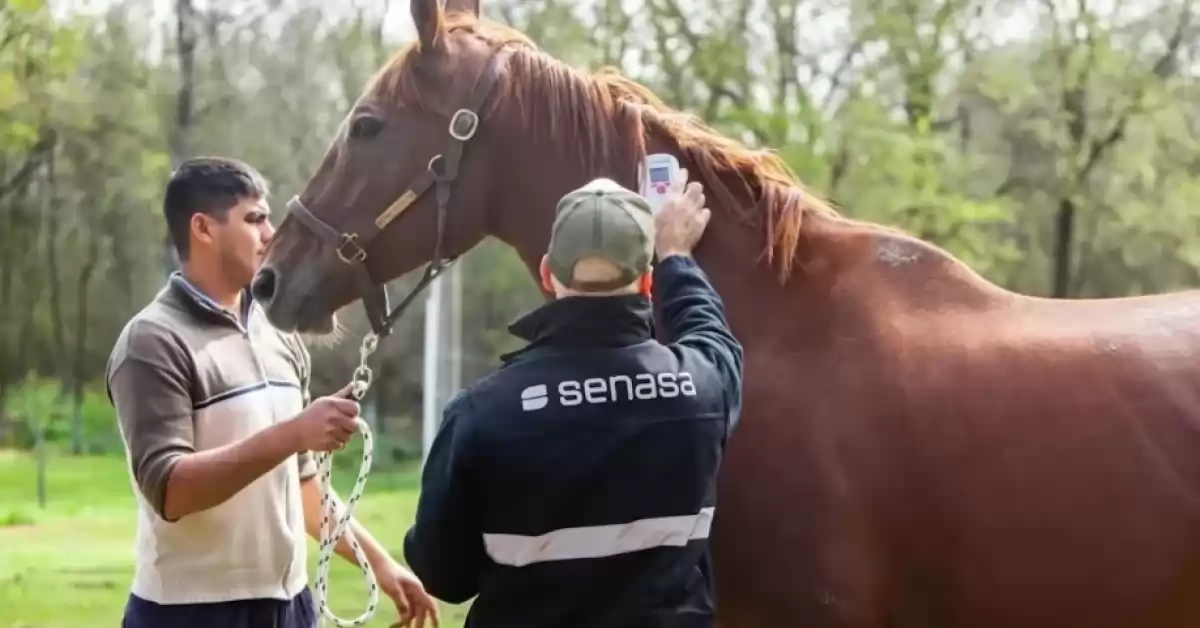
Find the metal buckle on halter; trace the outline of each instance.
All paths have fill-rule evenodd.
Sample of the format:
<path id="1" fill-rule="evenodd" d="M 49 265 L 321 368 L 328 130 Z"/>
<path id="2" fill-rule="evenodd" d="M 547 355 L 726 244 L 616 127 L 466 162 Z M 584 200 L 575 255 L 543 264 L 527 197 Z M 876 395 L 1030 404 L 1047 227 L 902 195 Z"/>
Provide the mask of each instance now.
<path id="1" fill-rule="evenodd" d="M 459 141 L 465 142 L 473 137 L 477 130 L 479 125 L 479 116 L 474 112 L 464 108 L 455 112 L 450 121 L 448 130 L 451 137 Z M 462 118 L 469 122 L 469 127 L 467 131 L 461 134 L 456 131 L 456 127 Z"/>
<path id="2" fill-rule="evenodd" d="M 344 262 L 351 265 L 365 261 L 367 257 L 367 252 L 357 243 L 357 234 L 342 234 L 341 238 L 341 242 L 335 250 L 339 258 Z M 353 245 L 355 252 L 348 257 L 344 250 L 347 245 Z"/>

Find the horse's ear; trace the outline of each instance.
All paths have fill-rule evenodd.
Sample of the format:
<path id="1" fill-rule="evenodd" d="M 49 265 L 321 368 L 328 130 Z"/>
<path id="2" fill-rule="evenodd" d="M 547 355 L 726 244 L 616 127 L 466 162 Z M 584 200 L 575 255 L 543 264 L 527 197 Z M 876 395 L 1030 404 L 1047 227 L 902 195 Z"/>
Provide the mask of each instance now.
<path id="1" fill-rule="evenodd" d="M 445 0 L 445 9 L 447 12 L 458 11 L 474 14 L 477 18 L 480 14 L 480 6 L 481 0 Z"/>
<path id="2" fill-rule="evenodd" d="M 412 18 L 418 35 L 420 46 L 423 51 L 435 49 L 442 44 L 443 26 L 442 20 L 443 16 L 439 0 L 411 0 L 410 7 Z"/>

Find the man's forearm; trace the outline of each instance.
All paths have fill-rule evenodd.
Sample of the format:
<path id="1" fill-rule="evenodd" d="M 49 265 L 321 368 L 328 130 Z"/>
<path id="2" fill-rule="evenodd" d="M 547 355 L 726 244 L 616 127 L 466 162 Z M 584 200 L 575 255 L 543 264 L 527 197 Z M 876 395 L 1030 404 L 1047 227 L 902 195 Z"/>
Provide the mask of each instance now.
<path id="1" fill-rule="evenodd" d="M 169 475 L 165 492 L 163 508 L 165 518 L 173 522 L 184 516 L 211 508 L 224 502 L 295 453 L 294 447 L 286 437 L 285 424 L 281 422 L 236 443 L 213 449 L 187 454 L 178 460 Z"/>
<path id="2" fill-rule="evenodd" d="M 357 561 L 350 543 L 351 538 L 356 540 L 362 549 L 368 561 L 372 566 L 382 564 L 381 561 L 391 560 L 391 558 L 380 544 L 357 520 L 351 519 L 349 528 L 334 548 L 334 553 L 351 563 L 357 565 Z M 315 477 L 302 482 L 302 499 L 304 507 L 306 530 L 313 539 L 319 540 L 323 515 L 321 508 L 321 488 Z M 344 511 L 344 506 L 335 493 L 332 497 L 336 513 L 340 516 Z"/>
<path id="3" fill-rule="evenodd" d="M 351 534 L 359 544 L 369 562 L 373 567 L 382 565 L 387 561 L 393 560 L 391 556 L 360 522 L 352 518 L 350 531 L 348 532 L 347 537 Z M 357 564 L 357 561 L 348 545 L 343 549 L 340 544 L 334 551 L 351 563 Z"/>

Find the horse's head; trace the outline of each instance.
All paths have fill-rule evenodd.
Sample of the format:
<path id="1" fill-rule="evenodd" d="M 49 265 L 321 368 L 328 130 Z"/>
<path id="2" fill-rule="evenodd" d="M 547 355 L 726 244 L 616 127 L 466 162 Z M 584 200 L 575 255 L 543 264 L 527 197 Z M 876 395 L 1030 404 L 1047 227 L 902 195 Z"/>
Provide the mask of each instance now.
<path id="1" fill-rule="evenodd" d="M 508 27 L 479 20 L 479 0 L 432 0 L 410 0 L 418 41 L 392 58 L 374 78 L 342 124 L 320 166 L 300 195 L 293 199 L 251 289 L 279 329 L 321 334 L 334 328 L 334 312 L 361 297 L 375 330 L 388 327 L 381 285 L 430 261 L 429 269 L 440 269 L 442 260 L 457 257 L 491 234 L 510 244 L 534 273 L 548 239 L 555 205 L 562 195 L 594 178 L 607 177 L 633 189 L 637 184 L 638 165 L 648 151 L 674 153 L 694 177 L 704 181 L 715 217 L 705 245 L 720 254 L 722 267 L 710 272 L 718 282 L 740 282 L 764 254 L 778 265 L 781 281 L 789 274 L 799 243 L 801 219 L 807 213 L 833 213 L 820 198 L 804 190 L 778 154 L 749 149 L 711 129 L 694 116 L 671 109 L 646 88 L 610 69 L 587 74 L 537 50 L 526 36 Z"/>
<path id="2" fill-rule="evenodd" d="M 494 176 L 482 164 L 495 161 L 504 148 L 487 126 L 485 108 L 493 103 L 503 66 L 498 42 L 466 29 L 451 31 L 446 16 L 473 19 L 480 9 L 476 0 L 446 0 L 444 12 L 438 0 L 411 0 L 411 10 L 419 40 L 398 54 L 376 75 L 343 122 L 320 165 L 303 190 L 288 203 L 288 216 L 278 231 L 262 267 L 253 281 L 252 290 L 273 324 L 284 330 L 324 333 L 334 329 L 334 312 L 362 296 L 374 326 L 382 316 L 379 286 L 429 261 L 457 257 L 483 238 L 488 224 L 487 201 Z"/>

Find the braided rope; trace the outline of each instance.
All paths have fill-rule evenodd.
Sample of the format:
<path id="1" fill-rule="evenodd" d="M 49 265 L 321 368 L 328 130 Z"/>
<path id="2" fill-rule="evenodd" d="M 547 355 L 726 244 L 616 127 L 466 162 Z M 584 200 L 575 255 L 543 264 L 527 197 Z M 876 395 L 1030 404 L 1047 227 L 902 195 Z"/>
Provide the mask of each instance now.
<path id="1" fill-rule="evenodd" d="M 328 604 L 329 571 L 336 547 L 348 528 L 356 505 L 363 493 L 373 458 L 373 435 L 369 426 L 362 418 L 355 420 L 363 441 L 363 455 L 356 481 L 348 497 L 344 512 L 339 518 L 333 498 L 332 480 L 332 452 L 319 452 L 316 457 L 322 491 L 321 507 L 323 516 L 320 532 L 315 589 L 315 603 L 320 627 L 322 616 L 340 628 L 355 628 L 365 625 L 375 613 L 378 605 L 378 586 L 375 574 L 358 542 L 352 537 L 349 542 L 356 561 L 364 576 L 368 590 L 368 600 L 365 612 L 353 619 L 343 619 L 334 614 Z M 366 361 L 376 348 L 378 337 L 374 334 L 369 334 L 364 338 L 360 351 L 360 364 L 354 372 L 352 394 L 355 399 L 360 401 L 370 387 L 372 375 Z"/>

